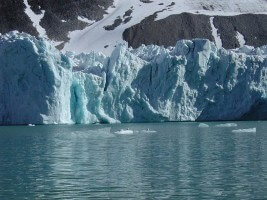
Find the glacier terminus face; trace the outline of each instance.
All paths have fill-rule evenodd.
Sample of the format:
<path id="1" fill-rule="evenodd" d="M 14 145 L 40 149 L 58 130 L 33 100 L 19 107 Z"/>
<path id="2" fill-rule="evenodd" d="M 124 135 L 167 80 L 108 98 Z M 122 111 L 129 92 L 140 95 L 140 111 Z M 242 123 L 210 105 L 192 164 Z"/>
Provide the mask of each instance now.
<path id="1" fill-rule="evenodd" d="M 76 54 L 72 52 L 63 53 L 59 51 L 47 41 L 41 38 L 36 38 L 24 33 L 12 32 L 5 35 L 0 35 L 0 124 L 65 124 L 80 123 L 84 124 L 97 123 L 144 122 L 176 121 L 215 120 L 267 119 L 267 46 L 256 48 L 245 46 L 241 48 L 232 50 L 219 49 L 210 41 L 202 39 L 178 41 L 175 47 L 166 48 L 153 45 L 147 46 L 142 46 L 137 49 L 132 49 L 123 44 L 116 47 L 111 56 L 106 56 L 100 53 L 92 52 L 88 54 Z"/>

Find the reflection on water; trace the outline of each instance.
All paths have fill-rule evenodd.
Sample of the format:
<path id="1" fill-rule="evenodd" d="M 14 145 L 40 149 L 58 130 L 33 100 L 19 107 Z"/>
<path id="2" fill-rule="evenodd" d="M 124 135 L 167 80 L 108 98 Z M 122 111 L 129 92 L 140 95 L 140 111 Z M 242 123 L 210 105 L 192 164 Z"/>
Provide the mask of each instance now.
<path id="1" fill-rule="evenodd" d="M 101 125 L 87 126 L 83 125 L 71 126 L 4 127 L 0 127 L 0 199 L 84 199 L 88 198 L 97 199 L 131 199 L 189 199 L 213 199 L 217 198 L 224 199 L 263 199 L 267 197 L 267 122 L 239 122 L 236 127 L 226 126 L 215 127 L 220 123 L 208 123 L 209 128 L 199 128 L 197 123 L 132 124 L 118 125 Z M 257 127 L 257 133 L 232 133 L 232 129 L 252 128 Z M 120 135 L 113 133 L 123 128 L 135 130 L 133 135 Z M 142 133 L 147 128 L 158 131 L 155 133 Z"/>

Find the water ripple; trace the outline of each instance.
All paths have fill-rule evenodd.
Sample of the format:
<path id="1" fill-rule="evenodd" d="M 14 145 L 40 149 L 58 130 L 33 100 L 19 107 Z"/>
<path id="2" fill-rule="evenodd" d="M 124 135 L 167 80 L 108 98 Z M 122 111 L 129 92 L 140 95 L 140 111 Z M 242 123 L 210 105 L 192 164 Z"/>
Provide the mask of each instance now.
<path id="1" fill-rule="evenodd" d="M 267 195 L 267 135 L 265 131 L 267 127 L 267 122 L 237 122 L 237 127 L 223 126 L 218 123 L 208 123 L 209 128 L 199 128 L 197 123 L 132 124 L 89 126 L 47 126 L 25 127 L 0 127 L 0 199 L 110 199 L 229 199 L 264 199 Z M 237 128 L 242 129 L 247 129 L 251 127 L 257 127 L 257 134 L 233 134 L 232 129 Z M 133 135 L 117 135 L 112 133 L 118 130 L 128 128 L 135 130 Z M 158 131 L 150 134 L 140 131 L 148 128 Z"/>

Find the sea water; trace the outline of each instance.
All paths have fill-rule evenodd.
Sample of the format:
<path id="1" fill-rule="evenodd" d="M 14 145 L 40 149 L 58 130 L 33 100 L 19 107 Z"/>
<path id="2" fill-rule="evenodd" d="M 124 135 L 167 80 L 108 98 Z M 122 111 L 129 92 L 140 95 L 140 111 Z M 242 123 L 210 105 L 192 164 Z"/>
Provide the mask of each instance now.
<path id="1" fill-rule="evenodd" d="M 153 199 L 267 199 L 267 122 L 233 122 L 236 126 L 227 125 L 228 122 L 211 122 L 199 127 L 199 123 L 176 123 L 102 125 L 26 126 L 0 127 L 0 200 L 20 199 Z M 233 130 L 251 129 L 256 127 L 256 132 L 233 132 Z M 115 134 L 121 130 L 132 130 L 133 134 Z M 145 132 L 148 128 L 152 132 Z"/>

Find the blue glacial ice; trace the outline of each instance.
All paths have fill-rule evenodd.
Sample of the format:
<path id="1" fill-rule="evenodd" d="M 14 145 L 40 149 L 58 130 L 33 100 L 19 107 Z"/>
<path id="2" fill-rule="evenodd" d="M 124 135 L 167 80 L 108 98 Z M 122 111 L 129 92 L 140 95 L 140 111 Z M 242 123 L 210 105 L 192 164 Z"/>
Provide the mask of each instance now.
<path id="1" fill-rule="evenodd" d="M 5 35 L 0 35 L 0 124 L 48 124 L 97 123 L 144 122 L 176 121 L 258 119 L 267 118 L 267 46 L 256 48 L 246 46 L 233 50 L 217 49 L 212 42 L 202 39 L 178 41 L 175 47 L 166 48 L 153 45 L 142 46 L 137 49 L 132 49 L 122 45 L 118 45 L 110 57 L 94 52 L 76 55 L 72 52 L 63 53 L 56 49 L 47 41 L 41 38 L 36 38 L 24 33 L 11 32 Z"/>

